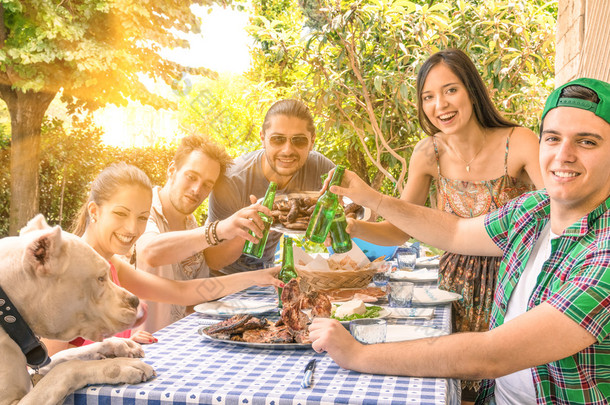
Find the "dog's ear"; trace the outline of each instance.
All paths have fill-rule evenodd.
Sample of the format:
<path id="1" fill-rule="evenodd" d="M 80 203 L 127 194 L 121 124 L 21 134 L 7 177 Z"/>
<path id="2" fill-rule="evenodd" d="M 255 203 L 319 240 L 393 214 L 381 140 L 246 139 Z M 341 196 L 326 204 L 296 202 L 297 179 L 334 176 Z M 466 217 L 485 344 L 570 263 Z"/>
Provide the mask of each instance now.
<path id="1" fill-rule="evenodd" d="M 23 235 L 29 232 L 37 230 L 49 229 L 51 227 L 47 223 L 43 215 L 39 214 L 26 223 L 28 224 L 20 230 L 19 235 Z"/>
<path id="2" fill-rule="evenodd" d="M 29 243 L 24 252 L 24 263 L 26 268 L 31 269 L 33 273 L 40 275 L 47 275 L 57 270 L 61 270 L 61 266 L 57 266 L 57 259 L 59 258 L 62 244 L 62 231 L 58 225 L 43 232 Z"/>

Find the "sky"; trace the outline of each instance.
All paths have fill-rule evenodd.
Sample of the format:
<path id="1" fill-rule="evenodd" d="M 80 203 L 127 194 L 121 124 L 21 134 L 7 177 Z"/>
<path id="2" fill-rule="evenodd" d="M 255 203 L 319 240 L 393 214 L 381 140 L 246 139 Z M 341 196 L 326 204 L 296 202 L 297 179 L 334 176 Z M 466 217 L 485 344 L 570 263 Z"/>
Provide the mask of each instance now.
<path id="1" fill-rule="evenodd" d="M 212 7 L 212 12 L 208 14 L 209 7 L 193 6 L 193 12 L 201 18 L 201 33 L 187 35 L 191 47 L 187 50 L 181 49 L 167 50 L 164 56 L 185 65 L 196 67 L 203 66 L 219 73 L 242 74 L 248 69 L 251 61 L 249 47 L 252 41 L 245 29 L 249 22 L 249 16 L 247 12 L 241 12 L 218 6 Z M 178 124 L 171 111 L 157 111 L 150 107 L 146 107 L 133 103 L 124 108 L 111 105 L 94 113 L 96 124 L 101 126 L 104 130 L 103 142 L 110 145 L 126 147 L 147 145 L 159 138 L 169 138 L 179 135 Z"/>
<path id="2" fill-rule="evenodd" d="M 199 34 L 192 34 L 187 37 L 191 45 L 190 50 L 180 50 L 168 51 L 169 56 L 184 64 L 192 66 L 203 66 L 221 73 L 234 73 L 239 74 L 243 73 L 249 68 L 250 58 L 248 46 L 252 41 L 245 29 L 248 24 L 249 15 L 245 12 L 241 12 L 218 6 L 212 7 L 212 12 L 208 14 L 209 7 L 193 6 L 193 12 L 202 19 L 201 27 L 203 31 Z"/>

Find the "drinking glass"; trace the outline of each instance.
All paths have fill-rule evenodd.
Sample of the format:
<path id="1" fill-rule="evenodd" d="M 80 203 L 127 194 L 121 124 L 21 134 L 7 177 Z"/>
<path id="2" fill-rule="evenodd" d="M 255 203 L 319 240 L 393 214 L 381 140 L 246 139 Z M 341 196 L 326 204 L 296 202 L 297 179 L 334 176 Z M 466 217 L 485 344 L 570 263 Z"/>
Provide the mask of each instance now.
<path id="1" fill-rule="evenodd" d="M 412 282 L 402 281 L 389 281 L 389 290 L 388 299 L 391 307 L 410 307 L 412 303 L 413 294 L 414 290 L 414 285 Z"/>
<path id="2" fill-rule="evenodd" d="M 381 287 L 386 286 L 388 283 L 390 278 L 389 271 L 385 270 L 383 270 L 376 273 L 375 273 L 372 280 L 373 282 L 376 286 Z"/>
<path id="3" fill-rule="evenodd" d="M 358 319 L 350 321 L 349 325 L 350 329 L 350 332 L 357 341 L 364 344 L 370 344 L 381 343 L 385 341 L 387 332 L 387 322 L 383 319 Z"/>
<path id="4" fill-rule="evenodd" d="M 397 255 L 397 265 L 400 270 L 413 270 L 416 264 L 417 254 L 414 249 L 408 248 L 410 249 L 400 250 Z"/>
<path id="5" fill-rule="evenodd" d="M 383 287 L 387 285 L 390 279 L 391 267 L 390 263 L 384 262 L 378 270 L 374 275 L 372 280 L 375 285 L 379 287 Z"/>

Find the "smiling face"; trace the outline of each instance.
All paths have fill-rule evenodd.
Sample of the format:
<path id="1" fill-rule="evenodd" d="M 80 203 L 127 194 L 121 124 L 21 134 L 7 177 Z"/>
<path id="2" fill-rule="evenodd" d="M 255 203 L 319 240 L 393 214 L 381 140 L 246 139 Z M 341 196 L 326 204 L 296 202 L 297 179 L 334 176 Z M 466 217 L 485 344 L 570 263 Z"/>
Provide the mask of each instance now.
<path id="1" fill-rule="evenodd" d="M 559 107 L 552 110 L 546 115 L 541 139 L 539 159 L 545 186 L 551 198 L 551 209 L 578 218 L 583 216 L 595 208 L 610 195 L 610 128 L 610 124 L 588 111 L 570 107 Z"/>
<path id="2" fill-rule="evenodd" d="M 220 164 L 201 151 L 195 150 L 185 159 L 181 167 L 177 168 L 173 162 L 169 168 L 169 179 L 167 184 L 169 199 L 172 206 L 176 211 L 183 215 L 191 215 L 209 195 L 215 183 L 220 175 Z"/>
<path id="3" fill-rule="evenodd" d="M 309 153 L 313 147 L 314 139 L 311 133 L 307 128 L 308 126 L 307 121 L 299 118 L 283 115 L 276 115 L 270 118 L 270 123 L 267 129 L 261 133 L 261 138 L 265 151 L 265 158 L 262 163 L 263 171 L 268 180 L 278 182 L 278 188 L 282 188 L 290 179 L 305 163 Z"/>
<path id="4" fill-rule="evenodd" d="M 90 217 L 96 219 L 87 229 L 84 238 L 99 254 L 108 260 L 113 254 L 124 255 L 129 253 L 131 248 L 136 241 L 144 232 L 148 218 L 152 201 L 152 191 L 140 185 L 124 185 L 115 192 L 109 200 L 100 205 L 90 201 L 88 208 Z"/>
<path id="5" fill-rule="evenodd" d="M 424 112 L 427 117 L 434 126 L 444 133 L 449 134 L 464 130 L 470 125 L 477 122 L 473 110 L 473 106 L 466 88 L 462 81 L 455 75 L 445 63 L 440 63 L 430 70 L 422 88 L 421 103 Z"/>

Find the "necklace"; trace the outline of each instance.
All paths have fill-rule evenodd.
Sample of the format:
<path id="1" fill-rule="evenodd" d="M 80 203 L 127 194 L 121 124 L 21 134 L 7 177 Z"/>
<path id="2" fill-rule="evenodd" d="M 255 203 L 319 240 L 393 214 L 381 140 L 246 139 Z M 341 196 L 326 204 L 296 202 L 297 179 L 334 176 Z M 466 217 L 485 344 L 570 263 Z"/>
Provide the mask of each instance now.
<path id="1" fill-rule="evenodd" d="M 451 147 L 451 148 L 456 154 L 466 165 L 466 170 L 469 174 L 470 170 L 470 167 L 471 163 L 475 160 L 484 147 L 486 143 L 486 133 L 484 133 L 484 141 L 479 149 L 472 158 L 468 161 L 462 157 L 460 153 L 452 146 Z"/>

